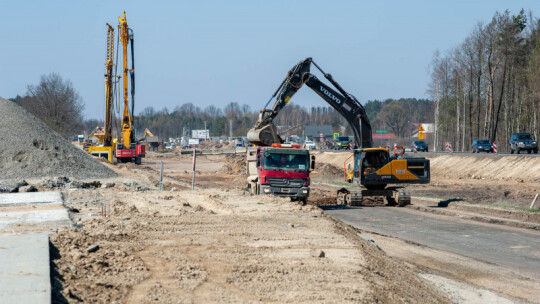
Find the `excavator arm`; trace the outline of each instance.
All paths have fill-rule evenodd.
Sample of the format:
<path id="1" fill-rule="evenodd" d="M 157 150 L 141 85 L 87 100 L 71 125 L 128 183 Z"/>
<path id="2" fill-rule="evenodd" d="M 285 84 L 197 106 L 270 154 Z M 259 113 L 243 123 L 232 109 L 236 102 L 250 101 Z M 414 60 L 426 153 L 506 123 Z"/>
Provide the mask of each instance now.
<path id="1" fill-rule="evenodd" d="M 310 58 L 306 58 L 293 67 L 287 74 L 284 80 L 262 110 L 260 112 L 259 118 L 254 127 L 248 133 L 248 140 L 252 143 L 261 146 L 269 146 L 275 143 L 283 142 L 277 133 L 277 129 L 273 123 L 274 119 L 287 104 L 294 94 L 305 84 L 313 90 L 347 120 L 353 130 L 356 142 L 359 147 L 368 148 L 372 146 L 372 135 L 370 122 L 362 105 L 358 102 L 354 96 L 348 93 L 333 79 L 331 75 L 326 73 Z M 330 83 L 337 89 L 337 91 L 319 80 L 316 76 L 310 73 L 310 67 L 312 63 L 316 66 Z M 272 109 L 265 109 L 275 96 L 276 100 Z"/>

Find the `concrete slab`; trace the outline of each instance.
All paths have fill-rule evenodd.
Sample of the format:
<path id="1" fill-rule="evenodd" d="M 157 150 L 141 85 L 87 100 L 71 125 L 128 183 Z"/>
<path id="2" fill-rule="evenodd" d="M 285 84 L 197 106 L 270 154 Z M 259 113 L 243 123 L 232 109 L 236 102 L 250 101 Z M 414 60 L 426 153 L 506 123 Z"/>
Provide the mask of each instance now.
<path id="1" fill-rule="evenodd" d="M 50 271 L 49 258 L 49 241 L 48 234 L 26 234 L 24 235 L 0 235 L 0 302 L 5 303 L 51 303 Z"/>
<path id="2" fill-rule="evenodd" d="M 26 205 L 35 204 L 45 205 L 48 204 L 62 204 L 63 201 L 61 192 L 39 192 L 17 193 L 12 193 L 0 194 L 0 207 L 3 206 Z"/>
<path id="3" fill-rule="evenodd" d="M 65 208 L 61 209 L 43 210 L 15 211 L 11 212 L 0 212 L 0 230 L 3 230 L 7 227 L 15 224 L 19 226 L 28 224 L 41 223 L 46 223 L 50 224 L 49 226 L 71 226 L 71 221 Z"/>
<path id="4" fill-rule="evenodd" d="M 26 233 L 53 232 L 63 226 L 72 226 L 67 209 L 63 206 L 63 198 L 61 192 L 35 192 L 33 193 L 20 193 L 0 194 L 0 234 L 15 234 Z"/>

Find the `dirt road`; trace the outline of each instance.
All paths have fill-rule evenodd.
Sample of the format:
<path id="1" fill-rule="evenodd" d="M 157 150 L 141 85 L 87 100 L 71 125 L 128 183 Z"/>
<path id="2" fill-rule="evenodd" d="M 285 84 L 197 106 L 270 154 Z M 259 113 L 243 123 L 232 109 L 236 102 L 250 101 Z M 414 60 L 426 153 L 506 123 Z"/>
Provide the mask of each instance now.
<path id="1" fill-rule="evenodd" d="M 183 190 L 184 166 L 191 158 L 165 158 L 167 192 L 156 190 L 157 172 L 153 169 L 157 161 L 150 156 L 146 166 L 129 165 L 111 166 L 122 175 L 113 188 L 90 190 L 80 189 L 64 191 L 66 206 L 78 212 L 71 214 L 78 228 L 61 230 L 51 237 L 54 301 L 73 303 L 87 302 L 104 303 L 248 303 L 271 302 L 318 303 L 353 302 L 364 303 L 416 303 L 419 299 L 433 303 L 449 302 L 448 296 L 404 265 L 390 258 L 358 236 L 356 230 L 324 216 L 321 210 L 313 206 L 301 206 L 288 200 L 269 196 L 251 196 L 241 189 L 240 179 L 229 174 L 229 182 L 216 181 L 217 171 L 201 170 L 198 177 L 206 179 L 205 189 L 199 186 L 197 191 Z M 226 163 L 228 171 L 235 168 L 234 163 Z M 101 215 L 105 205 L 107 216 Z"/>

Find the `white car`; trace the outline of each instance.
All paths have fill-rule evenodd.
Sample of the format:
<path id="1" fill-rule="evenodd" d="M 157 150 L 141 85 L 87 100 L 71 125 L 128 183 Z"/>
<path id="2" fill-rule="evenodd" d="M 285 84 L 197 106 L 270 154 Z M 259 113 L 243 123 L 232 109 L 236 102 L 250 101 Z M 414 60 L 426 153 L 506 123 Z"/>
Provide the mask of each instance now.
<path id="1" fill-rule="evenodd" d="M 304 147 L 305 149 L 314 150 L 316 149 L 316 145 L 313 141 L 307 140 L 304 143 Z"/>

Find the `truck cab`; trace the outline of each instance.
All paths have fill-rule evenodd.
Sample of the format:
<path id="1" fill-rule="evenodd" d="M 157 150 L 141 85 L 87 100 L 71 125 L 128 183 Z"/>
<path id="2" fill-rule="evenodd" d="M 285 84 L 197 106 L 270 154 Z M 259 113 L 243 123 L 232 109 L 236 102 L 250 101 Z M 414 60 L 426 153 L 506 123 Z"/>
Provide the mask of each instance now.
<path id="1" fill-rule="evenodd" d="M 290 144 L 273 144 L 272 147 L 257 147 L 256 151 L 250 151 L 247 158 L 248 178 L 248 190 L 253 194 L 270 194 L 285 197 L 290 197 L 292 201 L 300 200 L 305 203 L 309 197 L 310 175 L 310 171 L 315 167 L 315 157 L 309 155 L 309 150 L 300 148 L 300 145 Z"/>

